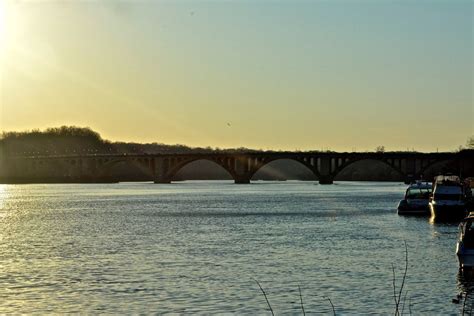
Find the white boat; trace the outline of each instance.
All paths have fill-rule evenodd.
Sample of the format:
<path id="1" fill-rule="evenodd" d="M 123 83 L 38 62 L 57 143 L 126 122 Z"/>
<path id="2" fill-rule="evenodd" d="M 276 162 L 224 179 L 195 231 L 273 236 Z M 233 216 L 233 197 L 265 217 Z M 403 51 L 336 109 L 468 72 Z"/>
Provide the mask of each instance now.
<path id="1" fill-rule="evenodd" d="M 458 258 L 459 264 L 461 269 L 472 268 L 474 267 L 474 212 L 471 212 L 467 217 L 463 219 L 459 226 L 459 236 L 458 241 L 456 247 L 456 253 Z"/>
<path id="2" fill-rule="evenodd" d="M 465 189 L 458 176 L 437 176 L 434 181 L 433 186 L 433 193 L 429 203 L 432 221 L 455 221 L 463 219 L 467 215 L 466 206 L 466 194 Z"/>
<path id="3" fill-rule="evenodd" d="M 397 210 L 399 215 L 430 215 L 429 205 L 429 201 L 432 191 L 432 184 L 427 182 L 417 181 L 417 182 L 410 184 L 406 190 L 404 199 L 399 202 Z"/>

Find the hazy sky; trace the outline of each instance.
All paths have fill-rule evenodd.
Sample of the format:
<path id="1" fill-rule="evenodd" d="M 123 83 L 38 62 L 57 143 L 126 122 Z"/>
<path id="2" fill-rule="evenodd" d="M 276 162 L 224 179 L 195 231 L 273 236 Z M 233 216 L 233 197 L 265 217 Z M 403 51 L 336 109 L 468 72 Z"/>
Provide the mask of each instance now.
<path id="1" fill-rule="evenodd" d="M 52 1 L 0 0 L 0 130 L 21 130 L 66 125 L 90 126 L 106 139 L 145 142 L 183 143 L 194 146 L 247 147 L 270 149 L 295 149 L 372 150 L 380 144 L 390 150 L 413 148 L 425 151 L 454 149 L 474 134 L 473 75 L 473 1 L 390 1 L 386 0 L 358 1 L 197 1 Z"/>

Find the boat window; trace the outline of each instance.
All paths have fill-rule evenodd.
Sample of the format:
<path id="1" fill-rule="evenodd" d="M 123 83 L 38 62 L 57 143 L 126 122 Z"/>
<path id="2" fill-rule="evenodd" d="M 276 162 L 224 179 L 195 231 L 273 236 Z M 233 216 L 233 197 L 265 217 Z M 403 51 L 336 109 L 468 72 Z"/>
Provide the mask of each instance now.
<path id="1" fill-rule="evenodd" d="M 429 189 L 425 189 L 411 188 L 413 189 L 409 189 L 407 193 L 407 198 L 410 199 L 428 199 L 430 194 L 430 190 Z"/>
<path id="2" fill-rule="evenodd" d="M 427 188 L 425 189 L 421 189 L 421 191 L 423 195 L 425 198 L 429 198 L 430 194 L 432 193 L 432 189 L 431 188 Z"/>

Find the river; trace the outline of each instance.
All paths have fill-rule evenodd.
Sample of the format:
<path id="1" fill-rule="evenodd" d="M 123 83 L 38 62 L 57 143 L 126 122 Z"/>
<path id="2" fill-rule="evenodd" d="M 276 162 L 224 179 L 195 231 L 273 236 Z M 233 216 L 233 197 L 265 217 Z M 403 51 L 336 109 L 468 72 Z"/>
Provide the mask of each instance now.
<path id="1" fill-rule="evenodd" d="M 405 265 L 405 241 L 408 249 L 408 268 L 402 301 L 405 314 L 459 314 L 463 305 L 451 302 L 458 292 L 471 289 L 471 283 L 459 275 L 457 259 L 454 253 L 457 234 L 457 224 L 430 224 L 427 218 L 397 216 L 396 207 L 404 193 L 405 185 L 399 183 L 337 182 L 333 185 L 319 185 L 314 182 L 255 182 L 249 185 L 238 185 L 225 181 L 187 181 L 162 185 L 149 183 L 0 185 L 0 313 L 167 313 L 202 314 L 219 313 L 262 314 L 269 313 L 266 301 L 255 280 L 260 282 L 276 314 L 302 314 L 301 301 L 307 314 L 332 314 L 331 300 L 337 314 L 391 314 L 395 311 L 392 264 L 395 269 L 396 292 L 400 289 Z"/>

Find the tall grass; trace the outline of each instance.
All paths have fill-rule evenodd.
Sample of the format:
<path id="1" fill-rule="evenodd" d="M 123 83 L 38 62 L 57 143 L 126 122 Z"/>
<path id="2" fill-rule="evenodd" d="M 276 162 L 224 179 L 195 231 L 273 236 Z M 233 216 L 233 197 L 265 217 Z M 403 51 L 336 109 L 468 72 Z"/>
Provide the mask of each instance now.
<path id="1" fill-rule="evenodd" d="M 408 256 L 408 246 L 405 240 L 405 263 L 401 285 L 397 291 L 395 267 L 392 263 L 392 285 L 393 289 L 394 309 L 394 315 L 399 316 L 404 314 L 405 307 L 408 294 L 408 291 L 404 291 L 408 270 L 409 257 Z M 264 297 L 270 311 L 273 316 L 274 314 L 273 308 L 270 303 L 266 292 L 261 285 L 258 280 L 254 279 L 259 286 L 260 290 Z M 307 315 L 306 314 L 304 307 L 302 294 L 300 285 L 298 285 L 299 294 L 300 302 L 301 309 L 303 316 Z M 336 315 L 336 309 L 331 299 L 327 297 L 332 309 L 334 315 Z M 412 315 L 411 306 L 411 300 L 410 298 L 408 305 L 409 314 Z M 465 307 L 467 295 L 466 293 L 465 299 L 463 305 L 463 316 L 465 312 Z"/>

